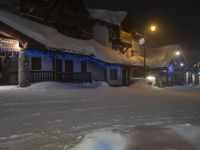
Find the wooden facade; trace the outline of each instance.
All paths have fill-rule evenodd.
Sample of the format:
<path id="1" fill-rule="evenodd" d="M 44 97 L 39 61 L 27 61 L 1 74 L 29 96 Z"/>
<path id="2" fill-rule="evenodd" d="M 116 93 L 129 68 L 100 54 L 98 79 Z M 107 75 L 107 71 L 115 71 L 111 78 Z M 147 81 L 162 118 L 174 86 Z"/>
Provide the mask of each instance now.
<path id="1" fill-rule="evenodd" d="M 13 51 L 12 47 L 8 48 L 0 46 L 0 62 L 5 62 L 0 64 L 0 84 L 6 85 L 13 84 L 19 84 L 24 87 L 29 85 L 29 83 L 34 82 L 48 81 L 71 82 L 81 83 L 82 82 L 102 81 L 106 81 L 110 86 L 130 85 L 130 67 L 124 65 L 116 64 L 110 64 L 96 59 L 91 56 L 86 56 L 78 54 L 68 53 L 51 50 L 47 49 L 45 46 L 10 27 L 2 23 L 0 25 L 0 37 L 9 40 L 12 36 L 12 39 L 17 41 L 21 44 L 20 50 L 13 55 Z M 75 57 L 75 59 L 64 58 L 66 56 Z M 4 48 L 6 51 L 5 53 L 1 53 Z M 93 59 L 95 59 L 93 64 Z M 114 72 L 110 71 L 113 70 Z"/>
<path id="2" fill-rule="evenodd" d="M 121 25 L 116 27 L 114 30 L 110 30 L 110 41 L 112 41 L 113 49 L 118 50 L 122 53 L 126 53 L 128 49 L 132 47 L 132 42 L 133 38 L 132 33 L 132 26 L 131 17 L 129 13 L 124 19 L 121 24 Z"/>
<path id="3" fill-rule="evenodd" d="M 5 33 L 4 38 L 8 39 L 13 38 L 19 42 L 19 46 L 21 51 L 16 55 L 15 60 L 16 60 L 15 64 L 20 64 L 15 67 L 15 72 L 16 76 L 15 79 L 20 85 L 24 86 L 29 85 L 28 82 L 50 81 L 73 82 L 80 82 L 103 81 L 107 81 L 109 85 L 117 86 L 122 85 L 130 85 L 130 67 L 122 64 L 111 64 L 97 60 L 94 61 L 95 63 L 92 62 L 92 56 L 86 56 L 90 57 L 88 61 L 82 62 L 81 59 L 77 61 L 66 58 L 60 58 L 56 56 L 73 55 L 77 55 L 75 54 L 64 53 L 58 50 L 48 48 L 44 45 L 23 33 L 1 22 L 0 23 L 0 32 Z M 88 22 L 87 10 L 81 2 L 68 0 L 68 1 L 57 0 L 53 1 L 44 0 L 40 1 L 36 0 L 25 1 L 21 0 L 20 6 L 20 14 L 24 17 L 43 24 L 56 28 L 65 32 L 64 30 L 65 29 L 68 30 L 74 34 L 77 34 L 70 28 L 72 27 L 78 29 L 84 28 Z M 123 46 L 130 47 L 125 44 L 130 43 L 130 37 L 126 28 L 124 28 L 116 26 L 112 26 L 112 29 L 117 29 L 119 36 L 121 45 L 123 42 Z M 78 15 L 78 22 L 76 25 L 72 22 L 76 20 L 74 15 Z M 62 23 L 64 29 L 56 26 Z M 51 57 L 47 56 L 49 51 L 51 53 Z M 102 64 L 98 65 L 97 62 L 104 63 L 102 68 Z M 42 54 L 35 55 L 35 53 L 40 53 L 40 52 L 44 53 Z M 64 16 L 65 11 L 69 16 Z M 71 36 L 78 38 L 85 38 L 83 37 Z M 33 54 L 29 53 L 30 51 L 34 51 Z M 12 84 L 10 81 L 5 84 Z M 80 55 L 83 59 L 85 56 Z M 83 16 L 87 16 L 84 20 Z M 66 23 L 63 24 L 63 19 Z M 111 25 L 108 25 L 109 30 Z M 109 37 L 111 31 L 107 36 Z M 71 17 L 72 23 L 70 20 L 70 16 Z M 110 40 L 114 43 L 113 39 Z M 62 9 L 60 8 L 62 3 Z M 13 51 L 10 48 L 9 51 Z M 51 12 L 47 10 L 52 10 Z M 56 18 L 59 16 L 61 18 Z M 12 67 L 9 67 L 7 70 Z M 73 11 L 73 13 L 69 12 Z M 86 24 L 82 23 L 85 22 Z"/>
<path id="4" fill-rule="evenodd" d="M 130 15 L 128 14 L 124 19 L 120 25 L 116 25 L 105 21 L 93 18 L 93 33 L 94 39 L 96 38 L 94 34 L 95 34 L 94 28 L 98 26 L 96 25 L 100 25 L 102 27 L 106 27 L 104 35 L 101 33 L 102 38 L 105 38 L 100 41 L 101 45 L 102 44 L 107 47 L 108 47 L 108 44 L 105 43 L 111 43 L 109 47 L 110 48 L 114 50 L 120 51 L 122 54 L 126 53 L 128 49 L 132 47 L 132 39 L 133 41 L 132 34 L 132 25 Z M 101 41 L 104 41 L 103 44 Z M 97 41 L 98 42 L 99 42 L 98 38 Z M 97 28 L 96 30 L 98 30 Z"/>

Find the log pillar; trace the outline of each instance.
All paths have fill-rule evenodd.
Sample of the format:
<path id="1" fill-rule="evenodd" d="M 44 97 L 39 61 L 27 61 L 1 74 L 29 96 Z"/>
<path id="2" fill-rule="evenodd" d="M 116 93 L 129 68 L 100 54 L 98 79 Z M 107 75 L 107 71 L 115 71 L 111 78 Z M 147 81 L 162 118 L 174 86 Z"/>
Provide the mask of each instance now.
<path id="1" fill-rule="evenodd" d="M 25 51 L 21 51 L 19 55 L 18 74 L 18 82 L 20 87 L 26 87 L 30 85 L 29 76 L 29 59 L 27 55 L 26 56 Z"/>

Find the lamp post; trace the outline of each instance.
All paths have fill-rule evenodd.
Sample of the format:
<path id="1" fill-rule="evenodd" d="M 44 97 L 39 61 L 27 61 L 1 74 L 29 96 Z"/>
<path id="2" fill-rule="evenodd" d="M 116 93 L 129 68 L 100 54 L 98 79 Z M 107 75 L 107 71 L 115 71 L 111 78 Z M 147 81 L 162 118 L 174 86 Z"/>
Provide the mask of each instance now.
<path id="1" fill-rule="evenodd" d="M 143 53 L 144 67 L 144 78 L 146 78 L 146 46 L 145 46 L 147 38 L 146 35 L 146 27 L 143 32 L 143 37 L 139 39 L 139 43 L 143 48 Z M 150 31 L 153 32 L 156 30 L 156 26 L 155 25 L 151 25 L 150 27 Z"/>

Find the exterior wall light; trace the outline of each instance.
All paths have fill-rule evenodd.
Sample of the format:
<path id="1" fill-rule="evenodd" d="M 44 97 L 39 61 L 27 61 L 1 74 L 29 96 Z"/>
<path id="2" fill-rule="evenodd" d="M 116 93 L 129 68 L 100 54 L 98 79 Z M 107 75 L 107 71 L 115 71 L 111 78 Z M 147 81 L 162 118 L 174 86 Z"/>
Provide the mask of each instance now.
<path id="1" fill-rule="evenodd" d="M 151 81 L 151 82 L 154 86 L 156 83 L 156 78 L 157 77 L 153 76 L 150 75 L 145 78 L 150 81 Z"/>
<path id="2" fill-rule="evenodd" d="M 183 67 L 185 65 L 182 63 L 180 63 L 180 66 Z"/>
<path id="3" fill-rule="evenodd" d="M 176 51 L 175 54 L 175 56 L 180 56 L 180 51 Z"/>

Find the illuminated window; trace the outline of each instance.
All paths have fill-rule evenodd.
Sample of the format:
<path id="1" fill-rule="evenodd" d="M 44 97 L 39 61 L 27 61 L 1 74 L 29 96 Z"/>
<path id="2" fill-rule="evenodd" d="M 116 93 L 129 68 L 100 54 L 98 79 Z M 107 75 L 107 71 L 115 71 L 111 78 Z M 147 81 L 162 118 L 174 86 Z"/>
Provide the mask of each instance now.
<path id="1" fill-rule="evenodd" d="M 34 70 L 41 70 L 41 57 L 32 57 L 31 60 L 31 69 Z"/>
<path id="2" fill-rule="evenodd" d="M 113 80 L 117 80 L 117 69 L 110 69 L 110 79 Z"/>

